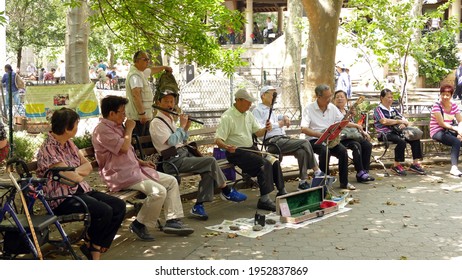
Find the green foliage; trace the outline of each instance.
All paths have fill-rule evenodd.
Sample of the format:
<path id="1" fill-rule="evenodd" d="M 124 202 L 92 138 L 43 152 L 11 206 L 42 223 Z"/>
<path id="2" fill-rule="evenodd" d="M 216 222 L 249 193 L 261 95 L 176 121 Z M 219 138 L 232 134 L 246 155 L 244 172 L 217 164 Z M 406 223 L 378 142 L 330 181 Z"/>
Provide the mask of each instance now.
<path id="1" fill-rule="evenodd" d="M 412 56 L 417 60 L 420 66 L 419 70 L 420 74 L 424 74 L 431 82 L 441 81 L 454 67 L 454 63 L 456 47 L 451 39 L 451 35 L 458 34 L 458 27 L 453 20 L 444 21 L 440 30 L 428 33 L 421 39 L 415 34 L 423 30 L 429 19 L 434 18 L 442 18 L 445 10 L 451 4 L 451 0 L 437 8 L 439 9 L 427 14 L 415 16 L 413 14 L 415 1 L 407 0 L 400 1 L 382 0 L 350 0 L 348 6 L 354 9 L 355 17 L 343 25 L 346 31 L 350 32 L 354 38 L 343 38 L 342 43 L 350 44 L 355 47 L 359 48 L 363 51 L 362 56 L 370 57 L 375 56 L 380 66 L 387 65 L 391 71 L 395 71 L 401 74 L 407 69 L 407 56 Z M 375 81 L 375 85 L 380 86 L 380 81 Z"/>
<path id="2" fill-rule="evenodd" d="M 14 152 L 14 156 L 22 159 L 26 162 L 33 161 L 36 157 L 37 152 L 44 141 L 46 136 L 46 134 L 33 135 L 29 135 L 26 131 L 17 131 L 19 132 L 14 132 L 13 136 Z"/>
<path id="3" fill-rule="evenodd" d="M 5 26 L 5 25 L 7 22 L 5 16 L 5 11 L 0 11 L 0 25 Z"/>
<path id="4" fill-rule="evenodd" d="M 457 46 L 455 41 L 454 34 L 458 34 L 457 23 L 452 19 L 445 22 L 446 28 L 429 32 L 424 35 L 421 40 L 421 48 L 415 51 L 415 55 L 419 63 L 419 75 L 425 77 L 428 84 L 439 85 L 439 82 L 447 76 L 459 63 L 457 56 Z"/>
<path id="5" fill-rule="evenodd" d="M 65 23 L 65 14 L 64 7 L 60 0 L 45 0 L 41 1 L 31 0 L 12 0 L 6 2 L 6 13 L 9 19 L 9 23 L 6 28 L 7 46 L 9 50 L 18 53 L 23 47 L 28 46 L 34 47 L 39 49 L 47 47 L 60 46 L 64 46 L 64 35 L 66 30 Z"/>
<path id="6" fill-rule="evenodd" d="M 92 136 L 90 132 L 89 131 L 85 131 L 84 135 L 80 136 L 77 136 L 72 139 L 75 145 L 80 149 L 91 147 L 92 147 Z"/>
<path id="7" fill-rule="evenodd" d="M 112 44 L 124 44 L 126 52 L 133 53 L 138 50 L 151 50 L 154 58 L 159 53 L 159 49 L 153 47 L 158 46 L 168 55 L 175 57 L 179 63 L 187 63 L 196 62 L 201 66 L 212 70 L 221 69 L 228 73 L 236 67 L 244 64 L 235 50 L 225 50 L 221 48 L 215 35 L 220 33 L 224 28 L 232 28 L 236 30 L 241 30 L 244 21 L 241 14 L 237 11 L 230 11 L 223 5 L 222 0 L 162 0 L 158 1 L 142 0 L 126 1 L 113 0 L 93 1 L 89 4 L 94 12 L 90 18 L 93 27 L 104 27 L 105 32 L 113 32 Z"/>

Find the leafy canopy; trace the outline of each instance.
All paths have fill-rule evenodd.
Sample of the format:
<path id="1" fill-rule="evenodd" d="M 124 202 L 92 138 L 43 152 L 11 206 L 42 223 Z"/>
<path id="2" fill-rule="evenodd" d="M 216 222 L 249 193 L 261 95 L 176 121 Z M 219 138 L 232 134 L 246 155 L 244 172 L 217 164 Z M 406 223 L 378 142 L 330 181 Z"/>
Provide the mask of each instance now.
<path id="1" fill-rule="evenodd" d="M 93 26 L 102 26 L 105 31 L 114 33 L 113 44 L 124 44 L 127 52 L 133 53 L 138 50 L 149 50 L 154 52 L 153 58 L 158 54 L 159 50 L 158 46 L 168 55 L 175 57 L 179 63 L 186 63 L 195 62 L 212 70 L 221 69 L 228 73 L 233 73 L 235 67 L 243 65 L 240 55 L 241 50 L 224 50 L 220 46 L 215 35 L 224 29 L 231 28 L 237 30 L 241 29 L 243 21 L 242 16 L 238 11 L 230 11 L 223 4 L 223 0 L 134 0 L 130 1 L 116 0 L 89 1 L 93 13 L 89 19 Z"/>
<path id="2" fill-rule="evenodd" d="M 39 1 L 33 0 L 12 0 L 6 2 L 6 11 L 9 21 L 6 28 L 7 45 L 10 51 L 19 52 L 24 46 L 29 46 L 37 48 L 54 47 L 64 45 L 65 27 L 65 16 L 64 7 L 60 0 L 43 0 Z"/>
<path id="3" fill-rule="evenodd" d="M 436 10 L 423 15 L 412 16 L 415 1 L 407 0 L 400 1 L 380 0 L 350 0 L 348 4 L 354 11 L 354 17 L 343 25 L 345 30 L 353 34 L 353 39 L 343 40 L 341 42 L 350 44 L 363 50 L 363 56 L 370 56 L 374 55 L 381 66 L 388 65 L 390 69 L 402 73 L 406 70 L 405 58 L 409 55 L 415 58 L 419 64 L 419 73 L 426 76 L 431 83 L 438 82 L 454 69 L 456 47 L 453 36 L 458 33 L 458 27 L 452 19 L 442 22 L 441 29 L 423 34 L 421 39 L 415 37 L 415 30 L 423 31 L 430 18 L 443 18 L 444 12 L 452 2 L 450 1 L 440 6 Z M 380 81 L 376 81 L 376 87 L 380 87 Z"/>

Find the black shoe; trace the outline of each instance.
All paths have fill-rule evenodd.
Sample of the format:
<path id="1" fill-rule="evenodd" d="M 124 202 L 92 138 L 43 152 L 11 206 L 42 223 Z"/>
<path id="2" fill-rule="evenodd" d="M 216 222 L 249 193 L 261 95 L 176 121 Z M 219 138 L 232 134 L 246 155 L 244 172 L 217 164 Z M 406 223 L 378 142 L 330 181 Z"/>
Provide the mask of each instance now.
<path id="1" fill-rule="evenodd" d="M 277 192 L 276 197 L 282 196 L 287 194 L 287 192 L 284 188 L 283 190 L 281 190 Z"/>
<path id="2" fill-rule="evenodd" d="M 155 239 L 148 231 L 145 225 L 140 224 L 139 222 L 137 223 L 136 224 L 135 221 L 131 223 L 129 227 L 130 231 L 134 233 L 138 236 L 138 238 L 144 241 L 154 241 Z"/>
<path id="3" fill-rule="evenodd" d="M 85 256 L 88 260 L 93 260 L 90 250 L 85 243 L 80 246 L 80 250 Z"/>
<path id="4" fill-rule="evenodd" d="M 270 200 L 266 200 L 268 201 L 263 202 L 259 200 L 257 204 L 257 208 L 263 210 L 265 210 L 275 212 L 276 210 L 276 205 Z"/>
<path id="5" fill-rule="evenodd" d="M 308 181 L 306 181 L 304 182 L 299 184 L 298 189 L 301 190 L 306 190 L 310 188 L 311 187 Z"/>
<path id="6" fill-rule="evenodd" d="M 195 230 L 191 228 L 184 224 L 178 219 L 170 219 L 172 220 L 168 220 L 163 228 L 163 232 L 167 234 L 175 234 L 181 236 L 186 236 L 192 234 Z"/>

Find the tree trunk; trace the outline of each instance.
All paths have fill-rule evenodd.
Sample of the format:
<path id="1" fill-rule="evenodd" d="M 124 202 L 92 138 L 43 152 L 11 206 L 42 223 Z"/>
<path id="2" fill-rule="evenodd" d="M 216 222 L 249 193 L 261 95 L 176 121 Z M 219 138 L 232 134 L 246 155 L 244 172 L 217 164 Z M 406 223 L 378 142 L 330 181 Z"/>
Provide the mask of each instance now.
<path id="1" fill-rule="evenodd" d="M 22 57 L 22 53 L 23 47 L 19 47 L 17 50 L 17 64 L 16 68 L 21 70 L 20 68 Z M 14 69 L 12 70 L 15 72 L 18 70 Z"/>
<path id="2" fill-rule="evenodd" d="M 73 8 L 68 10 L 67 18 L 65 50 L 66 62 L 66 83 L 77 84 L 82 84 L 89 83 L 88 50 L 89 26 L 87 22 L 88 16 L 88 8 L 86 0 L 80 0 L 81 4 L 79 7 Z"/>
<path id="3" fill-rule="evenodd" d="M 308 42 L 306 66 L 303 90 L 300 98 L 303 106 L 314 99 L 314 88 L 320 84 L 326 84 L 334 88 L 334 78 L 335 56 L 336 52 L 339 17 L 343 1 L 337 0 L 302 0 L 303 5 L 308 18 L 309 24 Z"/>
<path id="4" fill-rule="evenodd" d="M 302 45 L 301 40 L 301 29 L 297 26 L 301 20 L 302 16 L 303 7 L 300 1 L 296 0 L 288 0 L 288 13 L 287 18 L 288 20 L 284 32 L 285 36 L 286 54 L 285 52 L 284 66 L 282 76 L 282 87 L 283 93 L 279 99 L 282 105 L 281 107 L 288 108 L 289 112 L 281 112 L 285 114 L 291 115 L 295 118 L 301 118 L 301 115 L 296 115 L 301 113 L 300 98 L 300 83 L 301 85 L 300 76 L 301 54 L 300 46 Z"/>
<path id="5" fill-rule="evenodd" d="M 106 47 L 108 53 L 107 60 L 109 65 L 107 66 L 112 67 L 113 67 L 115 63 L 114 54 L 114 49 L 112 45 L 110 45 Z"/>
<path id="6" fill-rule="evenodd" d="M 418 62 L 411 56 L 409 56 L 408 61 L 408 87 L 411 88 L 416 88 L 419 73 L 418 68 Z M 413 8 L 409 16 L 411 18 L 417 18 L 422 15 L 422 10 L 423 0 L 414 0 L 414 3 Z M 421 37 L 421 30 L 416 28 L 412 37 L 412 45 L 419 45 L 419 44 Z"/>

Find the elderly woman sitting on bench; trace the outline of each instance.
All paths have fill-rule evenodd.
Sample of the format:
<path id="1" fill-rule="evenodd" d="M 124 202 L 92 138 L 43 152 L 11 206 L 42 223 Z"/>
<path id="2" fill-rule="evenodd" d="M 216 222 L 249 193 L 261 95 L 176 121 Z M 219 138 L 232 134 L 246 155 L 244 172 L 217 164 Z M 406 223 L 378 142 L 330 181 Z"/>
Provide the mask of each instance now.
<path id="1" fill-rule="evenodd" d="M 73 187 L 60 182 L 50 180 L 44 190 L 45 194 L 50 198 L 70 195 L 79 196 L 87 205 L 90 213 L 91 223 L 85 238 L 85 243 L 80 248 L 83 254 L 89 259 L 95 260 L 100 259 L 101 254 L 107 251 L 111 244 L 125 216 L 126 209 L 124 201 L 120 199 L 98 191 L 92 190 L 91 186 L 84 180 L 85 176 L 89 175 L 92 170 L 91 164 L 83 155 L 76 146 L 71 139 L 76 135 L 79 121 L 79 115 L 73 110 L 67 108 L 63 108 L 54 112 L 51 119 L 52 130 L 38 152 L 37 159 L 37 176 L 42 177 L 47 170 L 52 167 L 75 167 L 75 171 L 68 171 L 59 173 L 76 183 Z M 83 212 L 83 206 L 76 202 L 75 198 L 70 197 L 51 201 L 50 205 L 55 213 L 60 215 Z"/>

